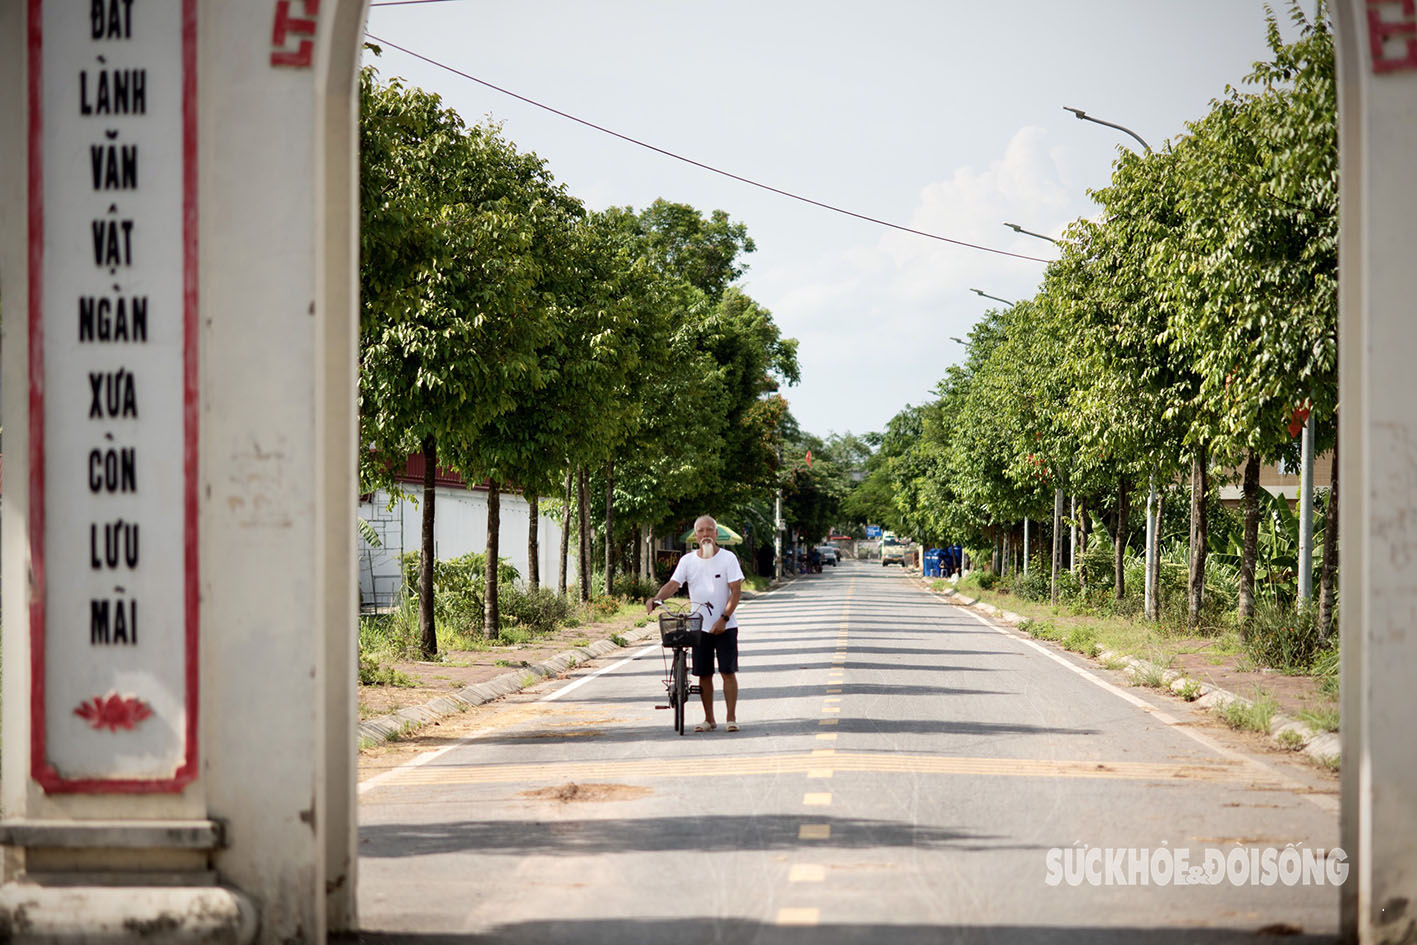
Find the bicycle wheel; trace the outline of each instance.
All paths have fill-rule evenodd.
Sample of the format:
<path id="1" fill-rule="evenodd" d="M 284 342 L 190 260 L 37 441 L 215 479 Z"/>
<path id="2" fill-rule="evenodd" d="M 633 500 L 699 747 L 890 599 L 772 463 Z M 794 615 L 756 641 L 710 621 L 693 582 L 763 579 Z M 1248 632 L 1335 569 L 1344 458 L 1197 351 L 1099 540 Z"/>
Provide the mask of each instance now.
<path id="1" fill-rule="evenodd" d="M 687 652 L 682 648 L 676 648 L 671 685 L 674 692 L 675 729 L 682 737 L 685 727 L 685 709 L 688 698 L 688 687 Z"/>

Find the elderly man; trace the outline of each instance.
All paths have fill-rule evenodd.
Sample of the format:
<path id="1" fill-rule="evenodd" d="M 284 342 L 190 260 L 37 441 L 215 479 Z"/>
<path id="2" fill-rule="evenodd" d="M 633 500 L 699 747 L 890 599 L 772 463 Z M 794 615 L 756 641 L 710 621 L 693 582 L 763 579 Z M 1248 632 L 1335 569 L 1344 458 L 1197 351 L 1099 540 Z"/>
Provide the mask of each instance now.
<path id="1" fill-rule="evenodd" d="M 693 528 L 698 549 L 681 557 L 671 577 L 646 604 L 647 613 L 652 612 L 656 601 L 671 596 L 686 583 L 695 612 L 704 614 L 704 633 L 692 650 L 692 674 L 698 677 L 705 716 L 703 723 L 695 728 L 698 733 L 717 729 L 713 703 L 713 678 L 715 661 L 723 679 L 727 732 L 737 732 L 739 728 L 736 718 L 738 651 L 738 625 L 735 614 L 740 599 L 744 574 L 736 555 L 718 545 L 716 520 L 705 514 L 697 519 Z"/>

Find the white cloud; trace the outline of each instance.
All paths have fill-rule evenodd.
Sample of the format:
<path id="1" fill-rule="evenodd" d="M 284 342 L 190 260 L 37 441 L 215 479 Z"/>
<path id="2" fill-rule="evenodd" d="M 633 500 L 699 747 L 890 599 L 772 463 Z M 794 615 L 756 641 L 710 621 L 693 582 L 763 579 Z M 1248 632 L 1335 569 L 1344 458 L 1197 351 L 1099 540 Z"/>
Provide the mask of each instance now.
<path id="1" fill-rule="evenodd" d="M 963 337 L 991 303 L 969 293 L 971 287 L 1012 300 L 1032 295 L 1044 272 L 1042 264 L 947 244 L 899 231 L 885 231 L 874 244 L 857 246 L 797 267 L 755 272 L 755 290 L 779 291 L 762 297 L 785 332 L 799 338 L 804 384 L 788 394 L 801 425 L 816 432 L 878 429 L 906 403 L 922 403 L 948 366 L 964 353 L 949 337 Z M 1067 150 L 1049 144 L 1044 128 L 1025 127 L 1016 132 L 999 157 L 984 168 L 960 167 L 948 178 L 923 185 L 908 224 L 913 228 L 1029 256 L 1054 259 L 1056 252 L 1048 243 L 1004 229 L 1005 220 L 1047 235 L 1057 235 L 1068 221 L 1092 209 L 1081 190 L 1071 185 Z M 845 375 L 869 380 L 852 384 L 850 397 L 840 396 Z"/>

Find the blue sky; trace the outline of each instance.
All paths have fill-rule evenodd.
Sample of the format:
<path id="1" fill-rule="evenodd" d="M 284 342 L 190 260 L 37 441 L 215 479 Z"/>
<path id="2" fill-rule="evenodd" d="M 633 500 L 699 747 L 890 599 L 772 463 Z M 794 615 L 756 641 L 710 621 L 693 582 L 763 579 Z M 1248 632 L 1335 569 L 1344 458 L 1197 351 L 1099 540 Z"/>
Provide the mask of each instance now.
<path id="1" fill-rule="evenodd" d="M 881 0 L 870 3 L 604 0 L 593 2 L 452 0 L 370 8 L 369 33 L 585 119 L 765 184 L 917 229 L 1031 256 L 1052 257 L 1050 244 L 1003 228 L 1005 220 L 1055 237 L 1070 220 L 1096 212 L 1086 192 L 1106 184 L 1118 147 L 1138 145 L 1120 132 L 1073 118 L 1064 105 L 1131 127 L 1154 147 L 1179 134 L 1266 54 L 1263 0 L 1017 0 L 1011 3 Z M 1044 265 L 958 247 L 838 215 L 708 173 L 552 115 L 388 48 L 375 66 L 439 94 L 468 121 L 497 120 L 519 148 L 540 154 L 560 181 L 591 207 L 644 206 L 659 197 L 726 212 L 746 224 L 757 245 L 741 284 L 800 345 L 802 384 L 784 391 L 802 427 L 816 434 L 877 431 L 905 404 L 925 402 L 947 366 L 963 356 L 957 343 L 990 305 L 970 288 L 1012 300 L 1034 294 Z"/>

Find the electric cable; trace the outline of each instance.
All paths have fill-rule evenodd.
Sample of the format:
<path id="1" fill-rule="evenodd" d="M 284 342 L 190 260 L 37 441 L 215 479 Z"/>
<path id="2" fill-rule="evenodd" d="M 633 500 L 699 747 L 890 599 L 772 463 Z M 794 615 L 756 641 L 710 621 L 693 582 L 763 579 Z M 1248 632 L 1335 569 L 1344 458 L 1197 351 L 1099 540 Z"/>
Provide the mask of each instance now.
<path id="1" fill-rule="evenodd" d="M 400 45 L 366 32 L 366 37 L 373 42 L 392 48 L 448 72 L 553 114 L 662 155 L 742 183 L 827 210 L 896 230 L 971 249 L 1046 264 L 1051 260 L 955 239 L 905 226 L 820 201 L 754 180 L 674 152 L 571 114 L 477 77 Z M 403 3 L 424 2 L 441 2 L 441 0 L 402 0 Z"/>

